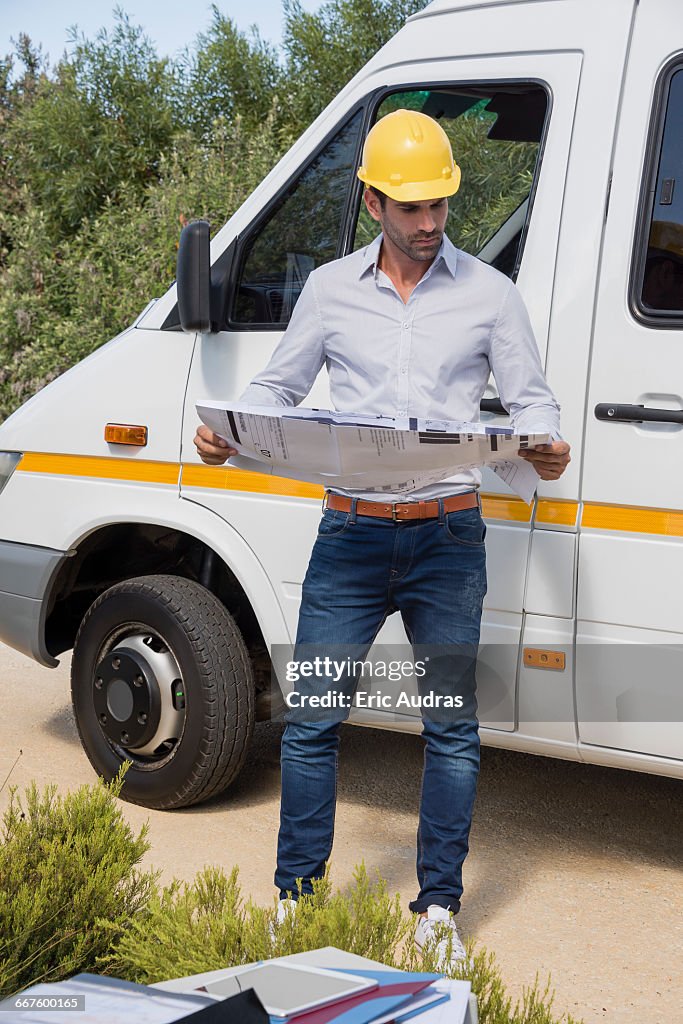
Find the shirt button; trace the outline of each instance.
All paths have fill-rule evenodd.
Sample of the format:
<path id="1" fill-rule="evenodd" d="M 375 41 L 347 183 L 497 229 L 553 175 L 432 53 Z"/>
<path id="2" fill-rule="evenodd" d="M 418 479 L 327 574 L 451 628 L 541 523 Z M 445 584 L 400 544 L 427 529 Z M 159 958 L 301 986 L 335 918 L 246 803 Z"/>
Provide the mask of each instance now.
<path id="1" fill-rule="evenodd" d="M 407 372 L 407 366 L 406 368 L 405 366 L 401 368 L 401 372 L 402 374 L 406 374 Z"/>
<path id="2" fill-rule="evenodd" d="M 406 329 L 409 327 L 409 322 L 404 322 L 402 325 L 403 328 Z"/>

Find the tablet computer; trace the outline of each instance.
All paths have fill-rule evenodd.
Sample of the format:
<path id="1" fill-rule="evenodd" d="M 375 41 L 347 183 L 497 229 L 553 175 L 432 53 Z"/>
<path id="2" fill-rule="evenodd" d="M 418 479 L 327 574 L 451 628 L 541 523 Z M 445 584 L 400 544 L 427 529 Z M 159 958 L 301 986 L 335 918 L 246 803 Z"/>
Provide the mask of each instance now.
<path id="1" fill-rule="evenodd" d="M 236 983 L 242 991 L 253 988 L 268 1014 L 279 1017 L 288 1017 L 355 996 L 378 987 L 378 983 L 375 979 L 300 965 L 270 962 L 250 967 L 225 979 L 207 983 L 203 988 L 212 995 L 230 995 L 236 991 Z"/>

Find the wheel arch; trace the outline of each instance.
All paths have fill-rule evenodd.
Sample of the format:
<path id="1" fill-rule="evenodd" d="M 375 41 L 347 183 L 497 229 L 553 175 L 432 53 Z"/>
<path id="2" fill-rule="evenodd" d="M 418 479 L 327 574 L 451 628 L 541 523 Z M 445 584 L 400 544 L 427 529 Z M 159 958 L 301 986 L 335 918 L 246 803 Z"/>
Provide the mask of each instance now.
<path id="1" fill-rule="evenodd" d="M 114 584 L 139 576 L 166 573 L 196 580 L 217 596 L 234 617 L 242 632 L 252 655 L 267 654 L 271 644 L 289 642 L 286 622 L 271 582 L 253 550 L 236 530 L 214 513 L 188 502 L 192 509 L 192 522 L 154 520 L 144 522 L 139 516 L 97 523 L 69 544 L 70 554 L 51 581 L 49 593 L 45 595 L 47 604 L 44 641 L 45 649 L 53 657 L 72 648 L 83 615 L 99 594 Z"/>

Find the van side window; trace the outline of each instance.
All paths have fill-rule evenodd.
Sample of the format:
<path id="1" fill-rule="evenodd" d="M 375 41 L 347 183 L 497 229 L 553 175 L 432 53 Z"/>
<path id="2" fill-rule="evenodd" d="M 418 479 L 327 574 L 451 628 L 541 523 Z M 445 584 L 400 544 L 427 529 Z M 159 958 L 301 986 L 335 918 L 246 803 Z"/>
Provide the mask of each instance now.
<path id="1" fill-rule="evenodd" d="M 548 105 L 546 92 L 538 83 L 478 84 L 396 92 L 386 97 L 378 108 L 376 120 L 395 109 L 404 108 L 419 110 L 437 119 L 450 139 L 455 159 L 462 171 L 462 187 L 450 201 L 446 233 L 457 247 L 491 264 L 508 276 L 515 278 L 520 263 Z M 361 201 L 354 243 L 355 250 L 366 245 L 377 235 L 379 229 Z"/>
<path id="2" fill-rule="evenodd" d="M 266 218 L 257 223 L 243 250 L 231 320 L 235 326 L 269 327 L 285 328 L 308 275 L 313 269 L 336 258 L 349 191 L 353 183 L 363 111 L 358 111 L 323 149 L 266 213 Z"/>
<path id="3" fill-rule="evenodd" d="M 650 187 L 644 196 L 648 207 L 642 212 L 647 219 L 647 229 L 644 235 L 644 250 L 640 254 L 641 263 L 638 278 L 638 305 L 646 316 L 663 320 L 680 319 L 683 314 L 683 133 L 680 128 L 683 121 L 683 68 L 672 74 L 664 98 L 665 108 L 661 136 L 655 149 L 656 160 L 650 171 Z"/>

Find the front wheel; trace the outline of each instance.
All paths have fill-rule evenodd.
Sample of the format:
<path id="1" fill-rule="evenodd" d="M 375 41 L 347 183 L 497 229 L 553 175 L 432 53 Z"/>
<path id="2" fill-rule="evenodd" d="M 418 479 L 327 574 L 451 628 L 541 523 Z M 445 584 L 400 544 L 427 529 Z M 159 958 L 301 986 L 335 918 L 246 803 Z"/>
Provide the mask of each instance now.
<path id="1" fill-rule="evenodd" d="M 71 678 L 72 700 L 77 726 L 84 749 L 95 770 L 107 780 L 114 778 L 124 760 L 131 761 L 120 796 L 129 801 L 156 809 L 171 809 L 198 803 L 224 790 L 233 781 L 243 764 L 254 727 L 254 683 L 251 663 L 243 638 L 230 613 L 212 593 L 194 581 L 167 575 L 152 575 L 124 581 L 103 592 L 89 608 L 78 631 L 73 652 Z"/>

